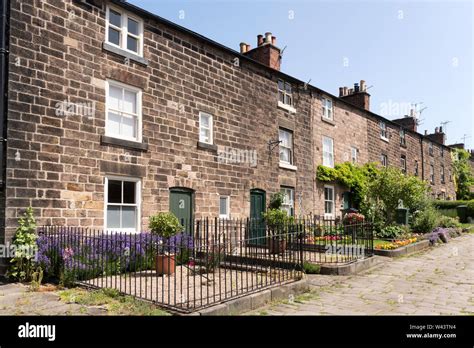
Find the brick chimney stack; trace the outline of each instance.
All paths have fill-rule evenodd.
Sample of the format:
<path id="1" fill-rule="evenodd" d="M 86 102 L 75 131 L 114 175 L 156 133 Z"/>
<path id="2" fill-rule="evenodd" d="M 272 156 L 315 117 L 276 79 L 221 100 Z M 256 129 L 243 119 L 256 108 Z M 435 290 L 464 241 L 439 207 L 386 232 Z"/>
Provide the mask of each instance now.
<path id="1" fill-rule="evenodd" d="M 428 134 L 427 137 L 432 140 L 442 144 L 444 145 L 445 144 L 446 136 L 444 132 L 442 127 L 436 127 L 435 130 L 436 131 L 432 134 Z"/>
<path id="2" fill-rule="evenodd" d="M 281 58 L 281 50 L 276 45 L 276 37 L 272 35 L 272 33 L 268 32 L 263 35 L 257 35 L 257 47 L 253 49 L 250 49 L 250 46 L 245 44 L 245 48 L 242 42 L 240 53 L 246 55 L 250 58 L 259 62 L 271 68 L 276 70 L 280 70 Z"/>
<path id="3" fill-rule="evenodd" d="M 339 97 L 353 104 L 366 110 L 370 111 L 370 95 L 367 91 L 365 80 L 361 80 L 360 83 L 354 83 L 354 88 L 340 87 L 339 90 Z"/>
<path id="4" fill-rule="evenodd" d="M 415 111 L 416 110 L 412 109 L 410 111 L 410 115 L 405 115 L 404 118 L 396 119 L 392 121 L 400 125 L 404 128 L 410 130 L 414 132 L 417 132 L 417 120 L 415 115 Z"/>

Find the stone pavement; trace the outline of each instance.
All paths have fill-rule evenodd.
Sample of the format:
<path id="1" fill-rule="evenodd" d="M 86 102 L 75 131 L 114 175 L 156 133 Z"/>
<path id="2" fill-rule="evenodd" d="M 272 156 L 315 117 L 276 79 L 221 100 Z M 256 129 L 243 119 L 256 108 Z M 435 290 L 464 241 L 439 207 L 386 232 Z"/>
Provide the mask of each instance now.
<path id="1" fill-rule="evenodd" d="M 272 304 L 249 313 L 251 315 L 452 315 L 474 315 L 474 234 L 467 234 L 458 238 L 450 240 L 448 244 L 443 244 L 414 255 L 397 259 L 390 259 L 373 269 L 357 275 L 347 276 L 335 276 L 313 275 L 308 278 L 313 292 L 289 300 L 282 303 Z"/>
<path id="2" fill-rule="evenodd" d="M 39 292 L 31 292 L 27 285 L 16 283 L 4 284 L 0 283 L 0 315 L 103 315 L 107 313 L 103 308 L 90 306 L 85 306 L 77 304 L 68 304 L 61 301 L 57 291 Z"/>

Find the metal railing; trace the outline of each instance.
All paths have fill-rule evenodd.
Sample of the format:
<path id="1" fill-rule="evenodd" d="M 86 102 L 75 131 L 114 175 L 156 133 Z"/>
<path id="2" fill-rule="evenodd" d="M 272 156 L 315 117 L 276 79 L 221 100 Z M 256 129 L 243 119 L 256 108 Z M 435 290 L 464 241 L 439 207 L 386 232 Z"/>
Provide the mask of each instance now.
<path id="1" fill-rule="evenodd" d="M 47 276 L 56 278 L 66 284 L 78 284 L 96 288 L 113 288 L 124 294 L 130 295 L 180 312 L 189 312 L 274 286 L 297 280 L 302 277 L 304 263 L 347 263 L 373 254 L 373 237 L 371 225 L 363 223 L 356 225 L 345 226 L 338 220 L 301 219 L 283 226 L 270 226 L 261 220 L 201 219 L 181 222 L 184 227 L 184 233 L 165 239 L 147 232 L 132 234 L 107 232 L 87 228 L 48 226 L 40 228 L 37 242 L 39 249 L 38 260 Z"/>

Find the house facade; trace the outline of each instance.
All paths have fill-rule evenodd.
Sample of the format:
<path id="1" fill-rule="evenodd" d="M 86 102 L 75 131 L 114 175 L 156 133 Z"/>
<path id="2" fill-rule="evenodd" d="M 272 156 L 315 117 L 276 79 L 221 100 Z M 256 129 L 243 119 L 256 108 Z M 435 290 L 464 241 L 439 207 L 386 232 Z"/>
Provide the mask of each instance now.
<path id="1" fill-rule="evenodd" d="M 2 184 L 0 209 L 3 241 L 9 241 L 25 208 L 32 205 L 40 225 L 69 225 L 128 231 L 146 230 L 149 216 L 159 211 L 173 211 L 181 220 L 196 217 L 243 218 L 260 216 L 273 192 L 284 192 L 284 208 L 294 216 L 320 215 L 335 216 L 343 205 L 345 188 L 316 181 L 316 167 L 350 161 L 356 163 L 377 162 L 406 168 L 407 173 L 432 181 L 434 195 L 446 199 L 454 197 L 454 183 L 449 178 L 451 167 L 450 150 L 437 135 L 422 135 L 408 125 L 410 118 L 390 121 L 370 112 L 370 97 L 363 81 L 352 89 L 342 88 L 338 97 L 280 72 L 281 52 L 272 33 L 258 36 L 255 49 L 243 42 L 237 52 L 130 4 L 119 1 L 9 0 L 3 9 L 7 16 L 3 71 L 7 94 L 3 111 Z"/>

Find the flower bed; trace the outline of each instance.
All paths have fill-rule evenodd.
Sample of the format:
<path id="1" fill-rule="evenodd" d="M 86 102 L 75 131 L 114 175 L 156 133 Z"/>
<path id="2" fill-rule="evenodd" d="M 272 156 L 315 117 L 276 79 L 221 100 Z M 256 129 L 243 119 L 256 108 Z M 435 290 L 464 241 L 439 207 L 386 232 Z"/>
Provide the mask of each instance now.
<path id="1" fill-rule="evenodd" d="M 392 242 L 388 242 L 383 244 L 378 245 L 374 248 L 384 250 L 392 250 L 415 243 L 419 240 L 416 236 L 411 238 L 399 240 L 396 240 Z"/>

